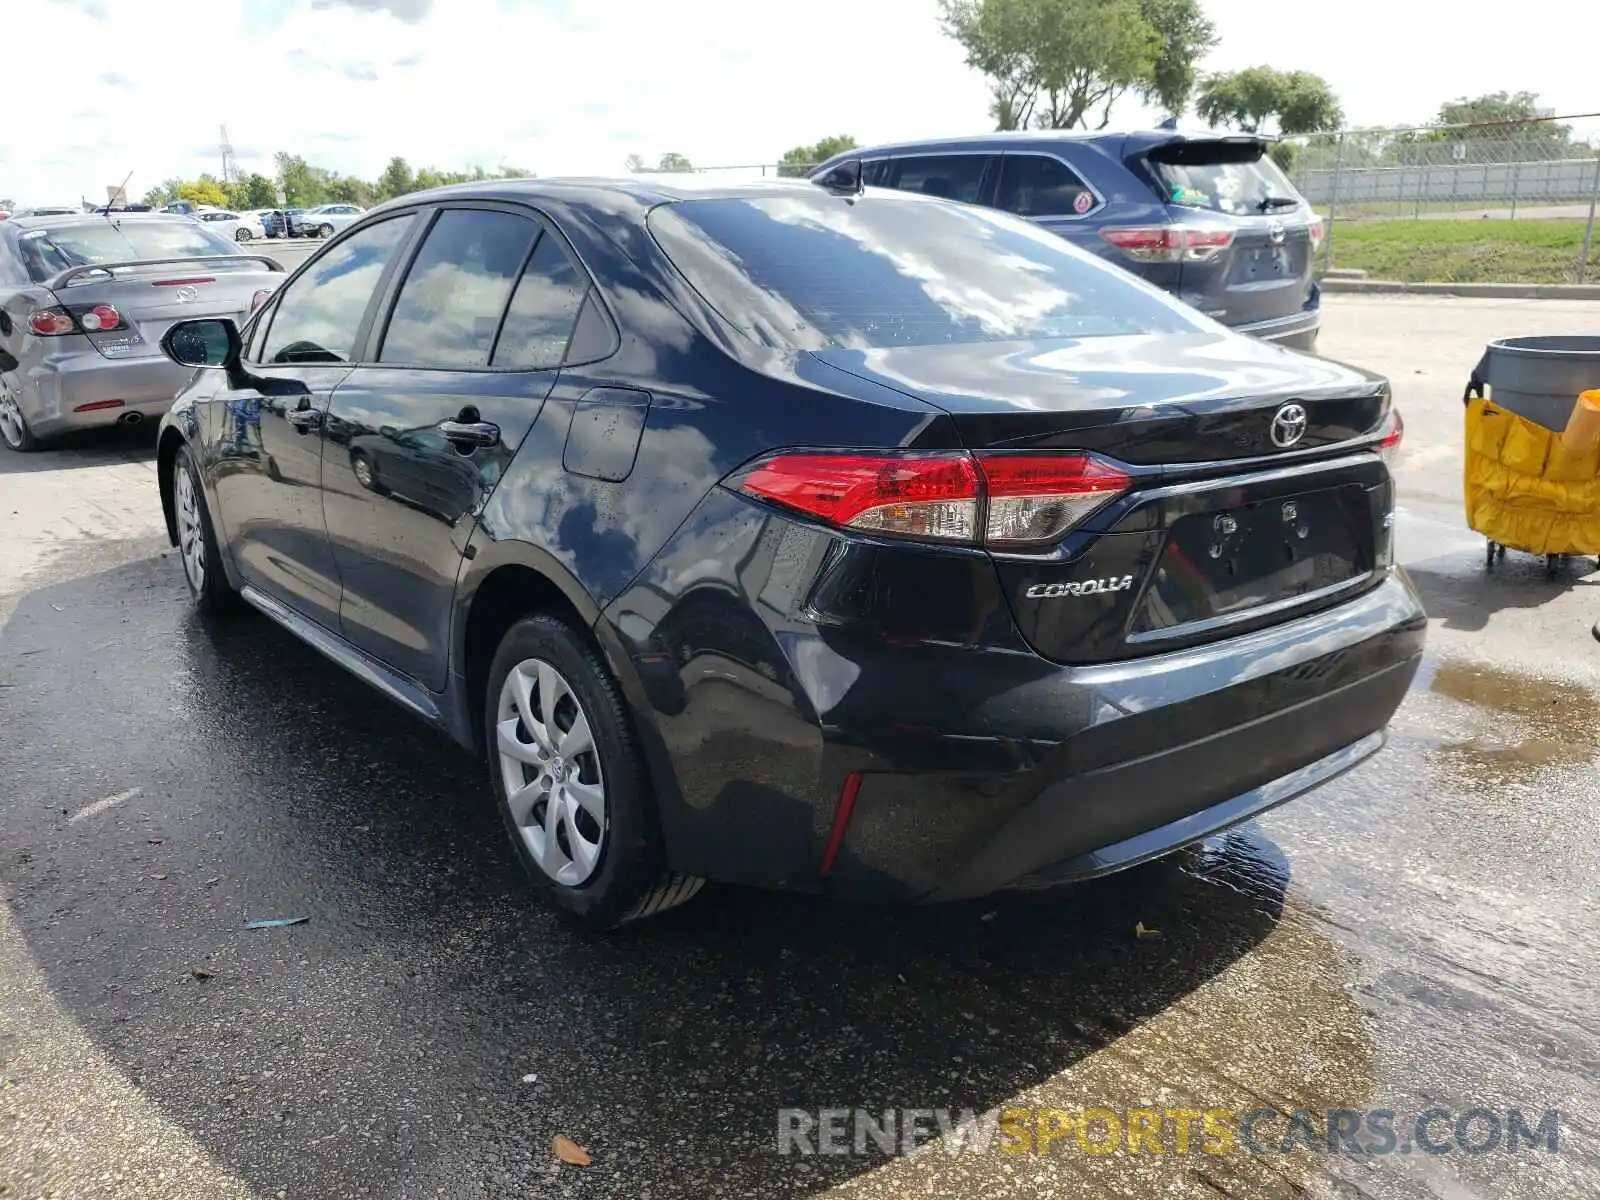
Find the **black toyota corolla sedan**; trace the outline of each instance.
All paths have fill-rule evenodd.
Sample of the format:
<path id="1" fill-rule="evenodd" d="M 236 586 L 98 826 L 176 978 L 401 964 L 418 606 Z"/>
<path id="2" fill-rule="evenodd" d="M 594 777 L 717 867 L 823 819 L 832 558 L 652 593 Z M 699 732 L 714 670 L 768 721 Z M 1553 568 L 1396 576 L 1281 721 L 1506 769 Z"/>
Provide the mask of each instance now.
<path id="1" fill-rule="evenodd" d="M 607 927 L 687 900 L 707 879 L 889 902 L 945 901 L 1088 878 L 1162 855 L 1307 792 L 1375 754 L 1420 662 L 1425 614 L 1393 555 L 1391 459 L 1402 429 L 1383 378 L 1234 333 L 1023 219 L 916 195 L 794 180 L 705 190 L 647 181 L 482 182 L 412 195 L 374 210 L 315 254 L 239 328 L 224 319 L 174 325 L 163 346 L 196 373 L 164 422 L 159 443 L 160 495 L 190 589 L 207 614 L 245 602 L 486 760 L 515 852 L 563 910 Z"/>

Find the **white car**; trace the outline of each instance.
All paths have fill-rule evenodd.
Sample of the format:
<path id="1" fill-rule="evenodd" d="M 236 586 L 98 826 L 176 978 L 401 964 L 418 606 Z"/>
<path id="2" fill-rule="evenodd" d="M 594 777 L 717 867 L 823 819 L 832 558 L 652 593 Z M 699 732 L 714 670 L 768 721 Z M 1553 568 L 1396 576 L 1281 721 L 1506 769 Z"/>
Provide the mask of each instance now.
<path id="1" fill-rule="evenodd" d="M 254 212 L 240 213 L 231 211 L 206 208 L 196 212 L 193 218 L 205 224 L 214 232 L 235 242 L 244 243 L 258 238 L 266 239 L 266 232 L 259 214 Z"/>
<path id="2" fill-rule="evenodd" d="M 365 210 L 357 205 L 336 203 L 314 207 L 299 215 L 295 221 L 295 228 L 308 236 L 325 238 L 343 230 L 361 217 Z"/>

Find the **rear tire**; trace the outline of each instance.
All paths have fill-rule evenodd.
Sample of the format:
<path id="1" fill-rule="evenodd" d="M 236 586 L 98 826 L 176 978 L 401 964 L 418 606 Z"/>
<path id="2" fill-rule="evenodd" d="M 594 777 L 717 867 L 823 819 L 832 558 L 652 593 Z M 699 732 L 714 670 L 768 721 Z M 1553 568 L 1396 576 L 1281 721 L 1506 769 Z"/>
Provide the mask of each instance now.
<path id="1" fill-rule="evenodd" d="M 241 227 L 240 229 L 236 230 L 235 237 L 236 242 L 241 243 L 249 242 L 253 236 L 249 229 Z"/>
<path id="2" fill-rule="evenodd" d="M 331 224 L 324 224 L 319 227 L 318 234 L 321 238 L 326 239 L 332 237 L 335 231 Z"/>
<path id="3" fill-rule="evenodd" d="M 587 636 L 553 615 L 537 613 L 514 624 L 504 636 L 490 666 L 484 700 L 484 728 L 497 804 L 522 866 L 565 915 L 589 929 L 604 930 L 672 908 L 696 895 L 705 881 L 668 871 L 645 762 L 619 688 Z"/>
<path id="4" fill-rule="evenodd" d="M 0 375 L 0 440 L 11 450 L 22 453 L 31 453 L 41 448 L 40 443 L 28 426 L 21 410 L 20 386 L 13 374 Z"/>
<path id="5" fill-rule="evenodd" d="M 227 579 L 199 475 L 189 447 L 186 443 L 172 459 L 171 479 L 175 521 L 179 537 L 180 562 L 195 606 L 208 615 L 219 615 L 237 610 L 241 599 Z"/>

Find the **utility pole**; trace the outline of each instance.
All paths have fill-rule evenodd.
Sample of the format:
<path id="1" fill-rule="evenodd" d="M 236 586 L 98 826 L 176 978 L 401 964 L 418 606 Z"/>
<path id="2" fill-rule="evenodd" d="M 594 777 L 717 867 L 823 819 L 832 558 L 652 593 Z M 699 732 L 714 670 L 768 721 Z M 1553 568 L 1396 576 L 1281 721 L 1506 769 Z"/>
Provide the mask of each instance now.
<path id="1" fill-rule="evenodd" d="M 222 158 L 221 173 L 221 181 L 225 186 L 237 181 L 238 171 L 233 149 L 229 140 L 226 127 L 221 126 L 221 142 L 220 149 Z"/>

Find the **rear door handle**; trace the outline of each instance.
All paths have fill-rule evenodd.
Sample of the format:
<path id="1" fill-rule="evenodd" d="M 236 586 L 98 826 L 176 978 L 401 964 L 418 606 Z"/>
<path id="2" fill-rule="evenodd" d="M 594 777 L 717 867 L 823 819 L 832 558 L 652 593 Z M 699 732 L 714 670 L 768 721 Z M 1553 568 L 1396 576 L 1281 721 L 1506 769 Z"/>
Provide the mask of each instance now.
<path id="1" fill-rule="evenodd" d="M 318 409 L 295 409 L 285 412 L 285 419 L 292 425 L 301 430 L 307 430 L 320 427 L 322 419 L 322 412 Z"/>
<path id="2" fill-rule="evenodd" d="M 438 426 L 441 434 L 445 439 L 458 446 L 481 447 L 491 447 L 500 441 L 500 431 L 497 425 L 487 422 L 463 422 L 448 420 Z"/>

